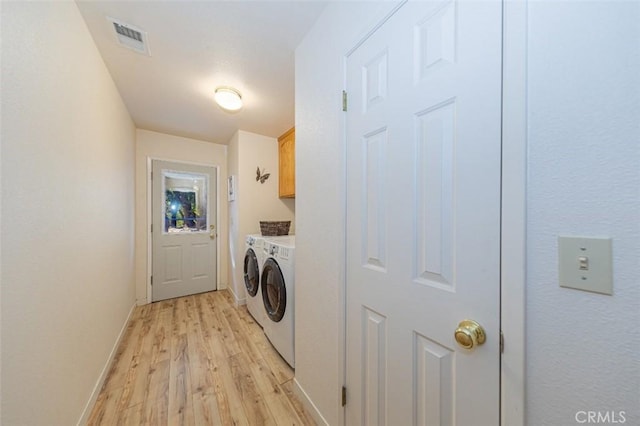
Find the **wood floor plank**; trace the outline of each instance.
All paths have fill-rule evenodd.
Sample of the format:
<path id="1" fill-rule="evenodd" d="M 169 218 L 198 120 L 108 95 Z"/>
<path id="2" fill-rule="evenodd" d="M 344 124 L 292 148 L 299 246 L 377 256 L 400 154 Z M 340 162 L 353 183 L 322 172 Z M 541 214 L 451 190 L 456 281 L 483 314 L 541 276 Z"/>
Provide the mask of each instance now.
<path id="1" fill-rule="evenodd" d="M 223 341 L 216 335 L 210 340 L 209 344 L 214 354 L 215 363 L 213 371 L 215 387 L 214 392 L 218 401 L 221 416 L 224 424 L 245 425 L 250 425 L 242 403 L 241 395 L 235 384 L 229 360 L 231 359 L 226 356 L 223 350 Z"/>
<path id="2" fill-rule="evenodd" d="M 141 424 L 158 425 L 162 425 L 167 424 L 168 420 L 169 392 L 169 382 L 171 359 L 166 359 L 151 365 L 148 375 L 147 382 L 148 383 L 142 409 L 142 419 Z"/>
<path id="3" fill-rule="evenodd" d="M 172 301 L 163 301 L 152 304 L 157 306 L 157 314 L 156 323 L 154 324 L 152 352 L 151 353 L 151 365 L 155 364 L 165 360 L 170 360 L 171 356 L 171 337 L 174 311 Z"/>
<path id="4" fill-rule="evenodd" d="M 298 416 L 302 421 L 304 425 L 316 425 L 316 423 L 310 415 L 305 409 L 301 402 L 295 395 L 293 389 L 293 379 L 280 385 L 281 389 L 284 391 L 287 398 Z"/>
<path id="5" fill-rule="evenodd" d="M 185 335 L 188 331 L 188 311 L 189 306 L 188 297 L 182 297 L 174 300 L 173 309 L 174 313 L 173 318 L 172 336 L 181 335 Z"/>
<path id="6" fill-rule="evenodd" d="M 120 414 L 117 409 L 120 398 L 122 394 L 122 387 L 114 388 L 105 389 L 101 392 L 97 400 L 91 415 L 87 423 L 88 426 L 101 425 L 112 425 L 117 423 Z"/>
<path id="7" fill-rule="evenodd" d="M 263 329 L 256 321 L 248 310 L 246 304 L 236 308 L 239 317 L 247 330 L 251 333 L 259 333 L 264 334 Z"/>
<path id="8" fill-rule="evenodd" d="M 123 392 L 119 404 L 118 409 L 123 411 L 132 406 L 140 404 L 144 401 L 151 360 L 151 351 L 153 343 L 153 338 L 151 331 L 158 312 L 154 305 L 150 304 L 141 307 L 140 316 L 142 325 L 136 339 L 135 347 L 132 353 L 132 360 L 123 387 Z"/>
<path id="9" fill-rule="evenodd" d="M 190 369 L 190 362 L 188 352 L 188 340 L 186 334 L 179 334 L 172 337 L 172 357 L 170 366 L 169 387 L 169 420 L 171 424 L 187 425 L 193 423 L 193 409 L 191 396 Z M 178 327 L 173 327 L 176 331 L 180 329 L 179 325 Z"/>
<path id="10" fill-rule="evenodd" d="M 239 392 L 250 425 L 274 425 L 276 424 L 271 414 L 266 406 L 264 399 L 258 389 L 250 367 L 251 360 L 243 353 L 239 353 L 229 359 L 235 385 Z"/>
<path id="11" fill-rule="evenodd" d="M 143 404 L 141 403 L 127 408 L 121 413 L 116 424 L 119 426 L 128 426 L 139 425 L 143 424 L 143 411 L 142 413 Z"/>
<path id="12" fill-rule="evenodd" d="M 143 415 L 145 415 L 140 425 L 151 426 L 166 426 L 170 425 L 168 415 L 168 410 L 167 401 L 157 400 L 155 401 L 146 401 Z"/>
<path id="13" fill-rule="evenodd" d="M 143 403 L 141 425 L 168 425 L 169 383 L 171 360 L 171 334 L 173 319 L 173 303 L 168 300 L 152 304 L 156 307 L 155 322 L 152 326 L 152 343 L 149 358 L 149 367 L 146 379 L 146 385 Z"/>
<path id="14" fill-rule="evenodd" d="M 236 307 L 233 298 L 228 291 L 218 291 L 158 302 L 135 309 L 88 421 L 91 426 L 132 425 L 166 426 L 183 425 L 315 425 L 292 391 L 291 381 L 293 371 L 278 354 L 244 306 Z"/>
<path id="15" fill-rule="evenodd" d="M 263 359 L 267 362 L 270 368 L 274 373 L 279 384 L 283 383 L 290 380 L 294 377 L 294 373 L 292 369 L 273 347 L 261 328 L 255 321 L 244 305 L 237 309 L 239 315 L 246 324 L 245 328 L 247 335 L 251 340 L 257 351 L 261 354 Z"/>
<path id="16" fill-rule="evenodd" d="M 238 314 L 238 309 L 234 308 L 228 308 L 223 311 L 224 316 L 230 329 L 233 333 L 241 353 L 244 353 L 253 362 L 262 359 L 262 354 L 255 344 L 251 336 L 251 332 L 243 322 Z"/>
<path id="17" fill-rule="evenodd" d="M 215 395 L 207 392 L 199 392 L 192 395 L 193 401 L 195 425 L 200 426 L 220 425 L 227 424 L 233 424 L 231 423 L 224 423 L 220 415 L 217 400 Z"/>
<path id="18" fill-rule="evenodd" d="M 297 414 L 284 391 L 277 382 L 276 378 L 266 363 L 263 359 L 258 359 L 250 366 L 260 393 L 265 401 L 268 408 L 274 418 L 278 419 L 278 425 L 304 425 L 303 421 Z"/>
<path id="19" fill-rule="evenodd" d="M 215 324 L 218 326 L 216 328 L 219 333 L 224 343 L 223 348 L 229 358 L 241 352 L 240 346 L 238 344 L 236 340 L 235 335 L 228 321 L 225 316 L 223 311 L 219 309 L 213 312 Z"/>
<path id="20" fill-rule="evenodd" d="M 131 320 L 127 326 L 126 330 L 106 378 L 103 387 L 116 388 L 123 386 L 129 371 L 130 364 L 132 359 L 138 334 L 142 326 L 141 315 L 142 311 L 142 307 L 135 307 Z"/>
<path id="21" fill-rule="evenodd" d="M 187 336 L 188 340 L 188 346 L 189 354 L 192 392 L 197 393 L 205 391 L 213 387 L 213 378 L 211 373 L 214 367 L 213 358 L 213 354 L 210 348 L 204 339 L 200 326 L 200 321 L 194 321 L 190 331 Z"/>
<path id="22" fill-rule="evenodd" d="M 263 359 L 265 360 L 276 377 L 279 384 L 283 383 L 290 380 L 294 377 L 294 373 L 291 368 L 275 349 L 264 334 L 260 335 L 254 335 L 255 343 L 263 355 Z"/>
<path id="23" fill-rule="evenodd" d="M 222 327 L 215 312 L 219 309 L 220 300 L 216 304 L 212 292 L 198 298 L 197 310 L 201 329 L 201 335 L 205 343 L 207 352 L 211 358 L 212 362 L 210 374 L 213 385 L 208 392 L 213 393 L 217 402 L 219 415 L 223 424 L 249 424 L 243 412 L 241 404 L 237 401 L 239 397 L 233 383 L 229 366 L 227 361 L 229 349 L 225 347 L 225 342 L 222 332 Z"/>

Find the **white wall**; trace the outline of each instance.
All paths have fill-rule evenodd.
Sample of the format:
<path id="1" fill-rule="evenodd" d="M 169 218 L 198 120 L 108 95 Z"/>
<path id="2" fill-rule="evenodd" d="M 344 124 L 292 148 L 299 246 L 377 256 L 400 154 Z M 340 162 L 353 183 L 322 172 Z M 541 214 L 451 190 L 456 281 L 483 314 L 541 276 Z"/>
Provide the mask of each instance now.
<path id="1" fill-rule="evenodd" d="M 227 212 L 226 205 L 227 147 L 223 145 L 186 138 L 145 130 L 137 129 L 136 134 L 136 166 L 135 177 L 136 199 L 136 226 L 135 230 L 136 258 L 136 292 L 137 304 L 151 303 L 151 294 L 148 294 L 149 282 L 147 270 L 149 250 L 148 241 L 148 231 L 150 227 L 150 218 L 148 200 L 148 159 L 168 160 L 213 166 L 219 168 L 218 191 L 218 221 L 219 225 L 218 234 L 219 238 L 218 247 L 219 256 L 218 273 L 219 279 L 218 288 L 223 289 L 227 287 L 227 271 L 226 267 L 228 260 L 227 243 Z"/>
<path id="2" fill-rule="evenodd" d="M 134 303 L 133 183 L 135 130 L 131 119 L 74 2 L 2 2 L 2 246 L 2 389 L 2 425 L 70 425 L 78 422 L 106 363 L 110 353 Z"/>
<path id="3" fill-rule="evenodd" d="M 529 150 L 527 257 L 527 420 L 530 425 L 575 424 L 575 412 L 581 410 L 626 411 L 626 424 L 640 424 L 640 332 L 637 326 L 640 322 L 640 84 L 640 2 L 594 2 L 572 1 L 568 2 L 529 2 L 528 102 Z M 558 287 L 557 256 L 557 238 L 558 234 L 613 237 L 614 296 L 605 296 Z"/>
<path id="4" fill-rule="evenodd" d="M 638 266 L 640 233 L 639 83 L 638 2 L 571 2 L 531 2 L 529 25 L 529 185 L 527 315 L 527 420 L 530 425 L 575 424 L 575 410 L 627 410 L 627 424 L 640 424 L 636 416 L 629 422 L 631 410 L 636 410 L 640 376 L 638 328 L 640 307 Z M 370 17 L 379 15 L 369 3 L 331 3 L 296 51 L 296 85 L 297 241 L 312 241 L 308 244 L 297 243 L 296 257 L 296 381 L 329 425 L 339 424 L 342 416 L 339 400 L 341 350 L 343 224 L 344 204 L 342 122 L 339 100 L 343 84 L 342 57 L 362 29 L 369 28 Z M 560 233 L 588 235 L 608 235 L 614 238 L 615 296 L 600 296 L 557 287 L 556 235 Z"/>
<path id="5" fill-rule="evenodd" d="M 343 89 L 343 59 L 348 50 L 383 16 L 392 8 L 394 2 L 334 2 L 329 4 L 314 26 L 296 50 L 296 275 L 295 336 L 296 340 L 296 383 L 312 402 L 322 417 L 318 420 L 337 426 L 342 420 L 342 409 L 340 405 L 340 389 L 343 383 L 341 360 L 343 356 L 342 331 L 344 272 L 344 152 L 342 126 L 341 94 Z"/>
<path id="6" fill-rule="evenodd" d="M 229 174 L 236 175 L 236 201 L 228 204 L 230 223 L 229 241 L 232 258 L 229 264 L 229 270 L 232 277 L 230 287 L 234 294 L 237 303 L 245 303 L 245 294 L 243 276 L 243 264 L 245 249 L 245 235 L 250 234 L 260 234 L 259 221 L 292 221 L 289 234 L 295 234 L 295 201 L 291 199 L 279 199 L 278 194 L 278 184 L 279 180 L 278 165 L 278 144 L 277 139 L 244 131 L 238 131 L 229 142 Z M 270 177 L 262 184 L 256 181 L 256 170 L 257 166 L 266 173 L 270 173 Z"/>

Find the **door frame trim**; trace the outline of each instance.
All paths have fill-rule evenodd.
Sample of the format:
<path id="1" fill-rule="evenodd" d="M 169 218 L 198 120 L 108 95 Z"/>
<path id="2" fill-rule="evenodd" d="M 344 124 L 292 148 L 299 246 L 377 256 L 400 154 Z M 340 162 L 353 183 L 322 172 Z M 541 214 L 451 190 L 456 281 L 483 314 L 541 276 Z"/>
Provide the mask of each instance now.
<path id="1" fill-rule="evenodd" d="M 501 329 L 504 335 L 504 351 L 501 358 L 501 425 L 525 425 L 526 407 L 525 379 L 526 375 L 526 242 L 527 128 L 527 37 L 528 30 L 527 0 L 503 0 L 503 66 L 502 157 L 501 253 Z"/>
<path id="2" fill-rule="evenodd" d="M 500 322 L 505 342 L 500 364 L 500 422 L 502 426 L 525 426 L 526 405 L 525 382 L 526 330 L 525 326 L 526 314 L 525 288 L 526 284 L 526 214 L 527 136 L 527 0 L 503 0 L 502 113 L 501 234 L 500 276 L 501 280 Z M 346 262 L 343 262 L 342 285 L 340 296 L 342 305 L 339 350 L 342 355 L 339 362 L 339 381 L 346 384 Z M 386 22 L 407 0 L 403 0 L 396 4 L 384 15 L 379 17 L 362 36 L 355 40 L 343 56 L 343 90 L 347 90 L 346 79 L 348 57 L 378 28 Z M 343 227 L 346 234 L 346 161 L 343 161 L 343 213 Z M 342 157 L 346 160 L 346 123 L 343 115 L 341 123 L 343 143 Z M 339 424 L 344 426 L 346 419 L 346 410 L 343 406 Z M 346 241 L 342 240 L 342 248 L 346 256 Z"/>
<path id="3" fill-rule="evenodd" d="M 153 246 L 151 229 L 152 219 L 152 179 L 153 161 L 162 161 L 188 165 L 207 167 L 215 169 L 216 181 L 216 228 L 220 233 L 220 206 L 221 202 L 220 195 L 220 169 L 219 165 L 178 160 L 167 158 L 146 156 L 146 230 L 147 246 L 146 279 L 146 304 L 153 303 L 152 296 L 151 276 L 152 272 Z M 219 233 L 216 242 L 216 290 L 220 289 L 221 270 L 220 263 L 220 240 Z"/>

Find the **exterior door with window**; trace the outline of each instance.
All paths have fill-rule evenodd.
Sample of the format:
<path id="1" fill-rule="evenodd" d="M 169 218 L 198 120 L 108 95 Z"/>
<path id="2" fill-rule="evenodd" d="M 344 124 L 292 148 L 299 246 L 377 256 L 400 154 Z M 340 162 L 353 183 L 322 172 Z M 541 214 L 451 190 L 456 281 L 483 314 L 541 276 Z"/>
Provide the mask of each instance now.
<path id="1" fill-rule="evenodd" d="M 347 331 L 347 390 L 346 425 L 454 425 L 493 426 L 499 425 L 500 327 L 501 65 L 502 5 L 496 1 L 409 1 L 347 57 L 348 110 L 346 119 L 347 135 Z"/>
<path id="2" fill-rule="evenodd" d="M 216 169 L 210 167 L 160 161 L 153 161 L 152 186 L 152 300 L 156 301 L 209 291 L 216 290 L 217 246 L 216 222 L 217 196 Z"/>

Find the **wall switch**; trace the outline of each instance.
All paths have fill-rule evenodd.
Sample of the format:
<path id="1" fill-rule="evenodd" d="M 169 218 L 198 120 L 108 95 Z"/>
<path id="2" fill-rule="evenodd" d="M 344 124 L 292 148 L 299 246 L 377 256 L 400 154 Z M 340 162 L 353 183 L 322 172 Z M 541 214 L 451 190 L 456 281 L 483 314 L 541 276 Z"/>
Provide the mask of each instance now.
<path id="1" fill-rule="evenodd" d="M 604 294 L 612 295 L 613 291 L 612 266 L 612 243 L 610 238 L 571 237 L 567 236 L 558 236 L 559 278 L 560 287 L 570 288 Z"/>

